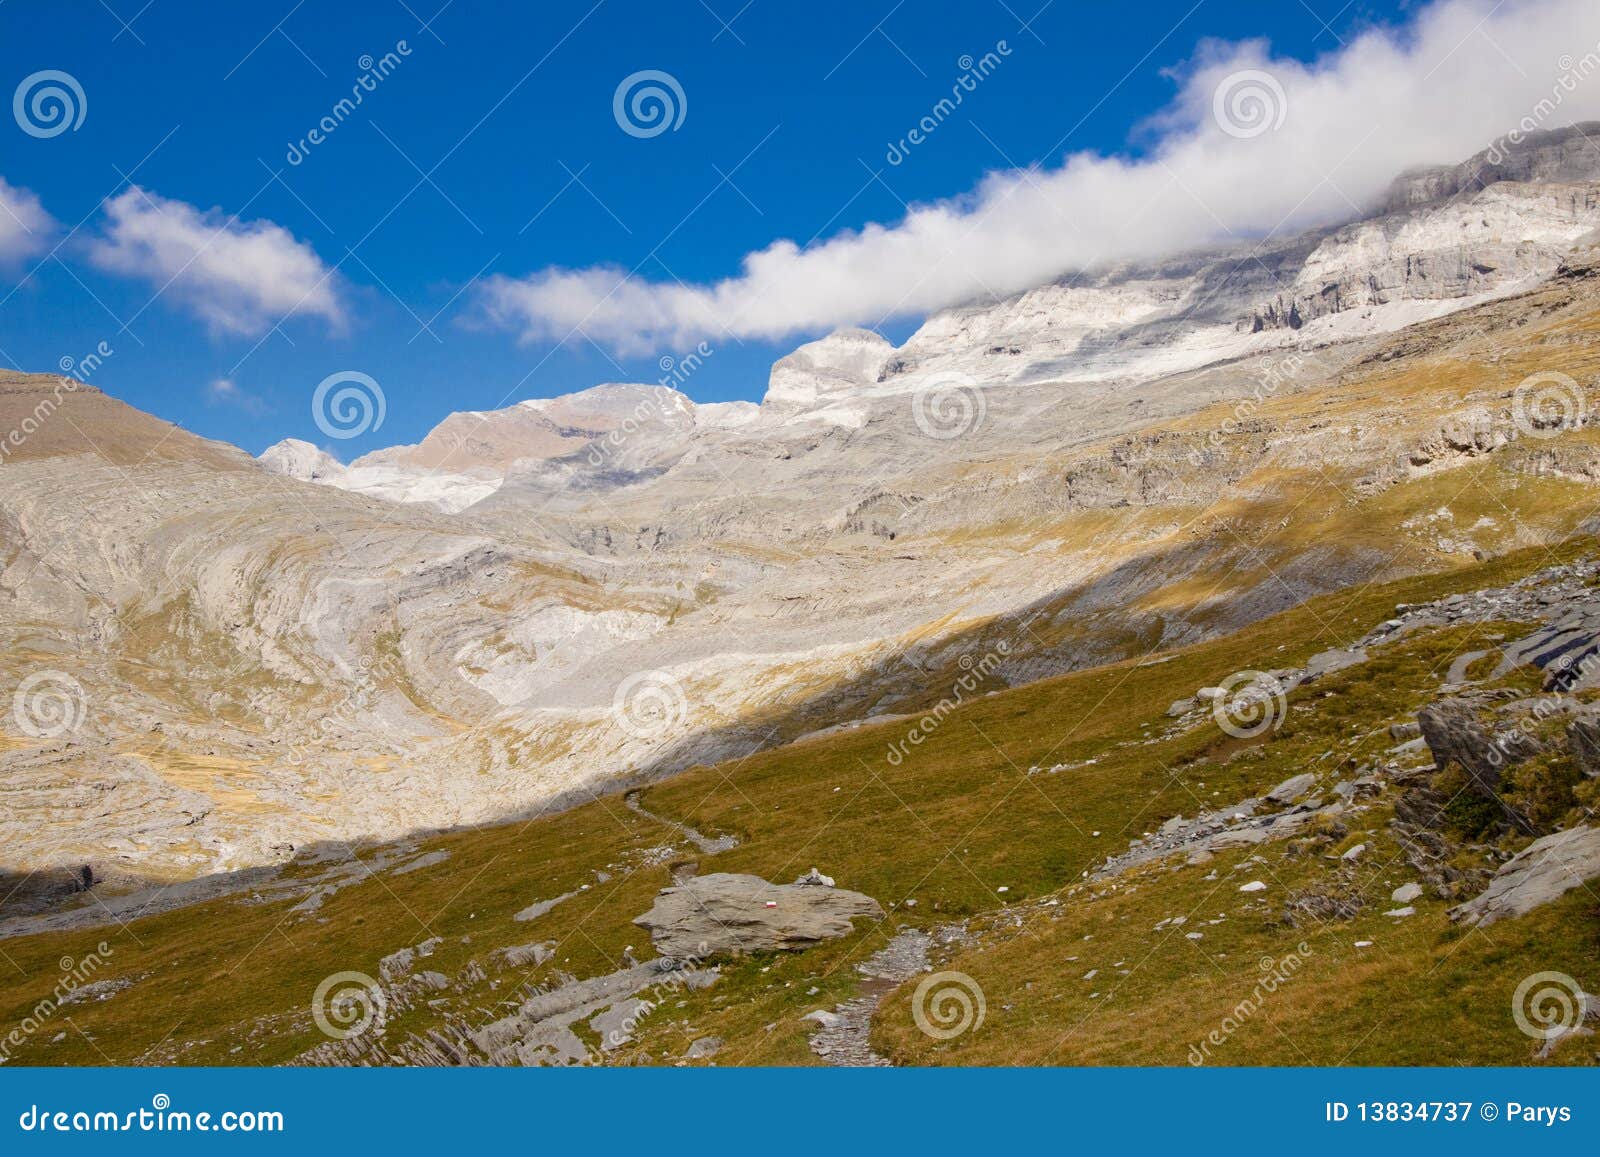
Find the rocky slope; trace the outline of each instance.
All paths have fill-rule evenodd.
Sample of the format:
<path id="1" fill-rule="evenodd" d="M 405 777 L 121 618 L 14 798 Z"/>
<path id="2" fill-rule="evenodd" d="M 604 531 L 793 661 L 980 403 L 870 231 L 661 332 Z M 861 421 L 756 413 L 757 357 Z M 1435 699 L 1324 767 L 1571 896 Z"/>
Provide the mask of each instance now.
<path id="1" fill-rule="evenodd" d="M 966 679 L 966 696 L 1220 635 L 1313 595 L 1563 538 L 1590 517 L 1600 454 L 1589 426 L 1600 339 L 1588 185 L 1553 181 L 1464 189 L 1341 229 L 1260 248 L 1259 260 L 1214 254 L 1108 273 L 934 318 L 901 350 L 862 330 L 834 334 L 779 361 L 763 406 L 696 406 L 669 386 L 614 386 L 483 415 L 455 415 L 421 443 L 342 466 L 306 444 L 278 446 L 260 462 L 132 411 L 97 390 L 17 375 L 0 385 L 0 428 L 22 431 L 0 470 L 0 676 L 19 693 L 4 733 L 4 869 L 171 877 L 278 862 L 309 845 L 487 822 L 797 739 L 924 709 L 933 690 Z M 1549 175 L 1599 174 L 1566 139 Z M 1563 396 L 1538 394 L 1550 372 Z"/>
<path id="2" fill-rule="evenodd" d="M 14 1063 L 543 1065 L 548 1064 L 1584 1064 L 1596 1061 L 1594 893 L 1600 872 L 1595 696 L 1576 687 L 1600 636 L 1597 540 L 1583 537 L 1441 574 L 1324 596 L 1213 641 L 940 707 L 906 759 L 886 758 L 912 724 L 893 720 L 685 773 L 621 802 L 614 796 L 529 820 L 360 849 L 307 849 L 287 864 L 121 897 L 96 881 L 52 913 L 0 923 L 18 979 L 0 993 L 0 1014 L 30 1027 L 0 1053 Z M 1496 748 L 1509 754 L 1493 787 L 1471 783 L 1459 761 Z M 52 996 L 63 957 L 94 967 Z M 1193 688 L 1206 706 L 1170 712 L 1169 697 Z"/>

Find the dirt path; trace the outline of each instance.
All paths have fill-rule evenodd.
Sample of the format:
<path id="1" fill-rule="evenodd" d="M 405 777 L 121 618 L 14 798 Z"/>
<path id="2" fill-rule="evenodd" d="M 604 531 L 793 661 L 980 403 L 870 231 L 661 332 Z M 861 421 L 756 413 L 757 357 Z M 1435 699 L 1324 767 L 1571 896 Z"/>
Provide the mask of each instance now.
<path id="1" fill-rule="evenodd" d="M 831 1065 L 843 1067 L 888 1067 L 892 1062 L 873 1051 L 870 1045 L 870 1033 L 873 1017 L 887 995 L 905 981 L 925 971 L 932 939 L 927 933 L 914 929 L 907 929 L 897 934 L 886 946 L 856 968 L 862 976 L 861 995 L 835 1007 L 810 1040 L 811 1049 Z"/>
<path id="2" fill-rule="evenodd" d="M 625 805 L 637 814 L 675 830 L 695 845 L 702 854 L 713 855 L 731 850 L 739 845 L 737 839 L 729 834 L 709 839 L 692 827 L 649 811 L 643 807 L 639 800 L 640 792 L 628 792 L 624 798 Z"/>

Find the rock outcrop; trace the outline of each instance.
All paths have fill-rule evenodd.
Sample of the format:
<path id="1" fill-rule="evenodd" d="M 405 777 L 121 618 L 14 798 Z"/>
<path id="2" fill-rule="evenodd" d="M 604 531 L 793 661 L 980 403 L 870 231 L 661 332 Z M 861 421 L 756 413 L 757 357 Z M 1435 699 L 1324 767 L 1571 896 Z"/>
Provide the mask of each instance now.
<path id="1" fill-rule="evenodd" d="M 1502 919 L 1524 915 L 1595 879 L 1600 877 L 1600 829 L 1584 826 L 1553 833 L 1536 841 L 1500 868 L 1482 894 L 1449 910 L 1452 919 L 1475 926 L 1488 926 Z"/>
<path id="2" fill-rule="evenodd" d="M 714 872 L 662 890 L 650 911 L 633 921 L 650 931 L 655 947 L 664 957 L 686 959 L 776 951 L 797 951 L 851 933 L 856 918 L 881 918 L 884 913 L 877 901 L 860 893 L 813 883 L 775 885 L 755 876 Z"/>

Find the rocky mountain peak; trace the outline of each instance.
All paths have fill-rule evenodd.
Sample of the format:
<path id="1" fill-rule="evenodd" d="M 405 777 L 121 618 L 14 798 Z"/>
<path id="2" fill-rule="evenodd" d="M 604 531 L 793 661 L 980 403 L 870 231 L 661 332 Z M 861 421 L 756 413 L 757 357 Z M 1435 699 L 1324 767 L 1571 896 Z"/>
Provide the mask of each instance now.
<path id="1" fill-rule="evenodd" d="M 847 394 L 876 384 L 885 365 L 894 351 L 894 346 L 876 332 L 858 328 L 848 328 L 835 331 L 822 339 L 805 344 L 774 364 L 762 405 L 766 408 L 780 410 L 811 409 L 838 395 Z"/>
<path id="2" fill-rule="evenodd" d="M 326 481 L 342 477 L 347 468 L 330 454 L 308 442 L 288 437 L 271 446 L 258 457 L 265 468 L 271 472 L 306 481 Z"/>
<path id="3" fill-rule="evenodd" d="M 1600 181 L 1600 122 L 1588 122 L 1554 130 L 1540 130 L 1519 137 L 1516 141 L 1504 138 L 1460 164 L 1420 167 L 1403 172 L 1394 182 L 1378 207 L 1379 213 L 1390 213 L 1478 191 L 1503 181 L 1540 184 L 1568 184 Z"/>
<path id="4" fill-rule="evenodd" d="M 500 505 L 514 498 L 634 486 L 695 462 L 707 443 L 741 444 L 792 435 L 809 446 L 824 428 L 862 430 L 877 414 L 904 409 L 904 394 L 941 375 L 985 390 L 1040 385 L 1060 392 L 1154 380 L 1276 351 L 1317 349 L 1374 338 L 1441 315 L 1532 289 L 1557 274 L 1600 228 L 1600 124 L 1501 141 L 1458 165 L 1415 169 L 1397 178 L 1384 207 L 1347 224 L 1074 273 L 1003 300 L 988 299 L 937 312 L 899 348 L 874 331 L 847 327 L 800 346 L 773 364 L 763 402 L 698 405 L 676 388 L 688 366 L 675 366 L 661 384 L 609 383 L 554 398 L 528 400 L 504 409 L 451 414 L 416 445 L 381 449 L 357 460 L 345 474 L 299 450 L 273 455 L 317 480 L 391 499 L 462 509 L 494 493 Z M 514 473 L 520 482 L 505 494 L 499 488 Z"/>
<path id="5" fill-rule="evenodd" d="M 601 435 L 629 423 L 635 424 L 660 422 L 676 426 L 688 426 L 694 423 L 695 404 L 680 391 L 663 385 L 630 383 L 605 383 L 578 392 L 545 399 L 530 399 L 520 403 L 518 408 L 540 414 L 558 425 Z"/>

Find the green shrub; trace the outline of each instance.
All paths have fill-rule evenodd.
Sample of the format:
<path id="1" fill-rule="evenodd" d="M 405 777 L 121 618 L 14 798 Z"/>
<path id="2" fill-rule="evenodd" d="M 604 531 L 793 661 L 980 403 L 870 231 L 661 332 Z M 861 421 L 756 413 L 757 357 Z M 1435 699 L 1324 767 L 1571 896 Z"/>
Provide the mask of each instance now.
<path id="1" fill-rule="evenodd" d="M 1452 764 L 1435 777 L 1433 787 L 1447 799 L 1443 810 L 1447 827 L 1455 834 L 1466 839 L 1480 839 L 1505 820 L 1504 812 L 1496 802 L 1483 796 L 1471 785 L 1462 769 Z"/>
<path id="2" fill-rule="evenodd" d="M 1509 768 L 1502 783 L 1502 793 L 1507 803 L 1521 813 L 1541 832 L 1548 832 L 1562 826 L 1577 803 L 1573 790 L 1584 778 L 1569 754 L 1564 751 L 1550 751 Z"/>

